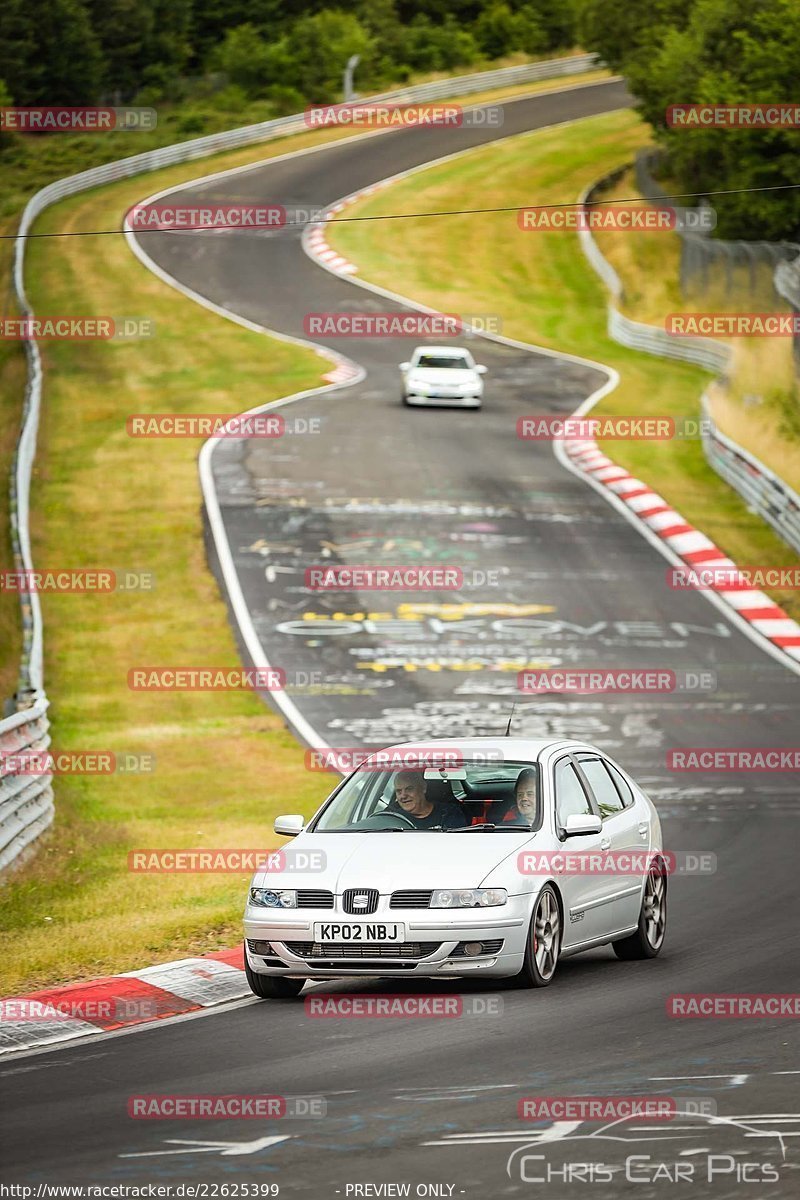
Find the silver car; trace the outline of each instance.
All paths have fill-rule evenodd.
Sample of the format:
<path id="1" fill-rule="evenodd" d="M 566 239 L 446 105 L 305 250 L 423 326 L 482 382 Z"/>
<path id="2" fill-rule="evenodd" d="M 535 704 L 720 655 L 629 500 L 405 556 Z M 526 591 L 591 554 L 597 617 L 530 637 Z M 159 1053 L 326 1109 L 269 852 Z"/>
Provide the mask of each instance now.
<path id="1" fill-rule="evenodd" d="M 406 744 L 373 753 L 336 788 L 309 822 L 299 815 L 282 816 L 275 821 L 275 832 L 295 839 L 251 881 L 244 918 L 246 974 L 253 993 L 263 998 L 296 996 L 306 980 L 362 975 L 436 978 L 473 975 L 512 977 L 524 988 L 550 985 L 560 959 L 609 942 L 620 959 L 649 959 L 659 954 L 665 938 L 668 859 L 663 849 L 659 817 L 651 801 L 631 777 L 605 753 L 581 741 L 479 738 Z"/>

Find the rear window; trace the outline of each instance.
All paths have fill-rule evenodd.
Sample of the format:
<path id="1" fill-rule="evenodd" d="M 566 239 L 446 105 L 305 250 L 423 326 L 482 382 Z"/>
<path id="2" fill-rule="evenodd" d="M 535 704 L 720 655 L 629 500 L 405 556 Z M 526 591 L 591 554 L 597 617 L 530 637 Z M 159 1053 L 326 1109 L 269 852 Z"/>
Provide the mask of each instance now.
<path id="1" fill-rule="evenodd" d="M 438 356 L 425 354 L 419 357 L 416 366 L 422 368 L 451 369 L 471 369 L 468 360 L 463 356 L 456 357 L 452 356 Z"/>

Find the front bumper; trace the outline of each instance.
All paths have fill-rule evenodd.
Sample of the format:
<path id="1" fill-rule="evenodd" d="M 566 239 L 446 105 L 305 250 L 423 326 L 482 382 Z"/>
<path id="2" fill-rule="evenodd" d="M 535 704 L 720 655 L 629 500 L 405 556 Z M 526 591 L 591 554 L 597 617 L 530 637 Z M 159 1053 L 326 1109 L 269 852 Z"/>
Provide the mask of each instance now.
<path id="1" fill-rule="evenodd" d="M 353 916 L 336 909 L 294 911 L 290 917 L 287 910 L 268 912 L 248 906 L 245 915 L 245 951 L 250 969 L 259 974 L 300 976 L 306 978 L 328 978 L 358 975 L 380 975 L 430 977 L 468 975 L 476 973 L 511 975 L 521 969 L 530 920 L 531 896 L 510 897 L 506 905 L 480 910 L 388 909 L 387 898 L 383 897 L 380 910 L 370 916 L 370 920 L 404 923 L 406 930 L 406 946 L 412 943 L 427 952 L 413 958 L 405 957 L 402 951 L 393 956 L 394 946 L 384 943 L 380 948 L 380 956 L 369 956 L 369 946 L 358 946 L 358 956 L 349 957 L 338 943 L 333 959 L 333 949 L 322 942 L 320 954 L 307 959 L 308 946 L 313 946 L 313 926 L 315 922 L 354 921 Z M 475 957 L 467 957 L 454 954 L 460 943 L 501 943 L 498 950 Z M 247 944 L 256 941 L 270 944 L 271 953 L 256 953 Z M 306 947 L 303 953 L 297 952 L 299 944 Z"/>
<path id="2" fill-rule="evenodd" d="M 411 406 L 428 407 L 454 407 L 476 409 L 481 407 L 482 395 L 458 396 L 431 396 L 413 393 L 406 393 L 406 404 Z"/>

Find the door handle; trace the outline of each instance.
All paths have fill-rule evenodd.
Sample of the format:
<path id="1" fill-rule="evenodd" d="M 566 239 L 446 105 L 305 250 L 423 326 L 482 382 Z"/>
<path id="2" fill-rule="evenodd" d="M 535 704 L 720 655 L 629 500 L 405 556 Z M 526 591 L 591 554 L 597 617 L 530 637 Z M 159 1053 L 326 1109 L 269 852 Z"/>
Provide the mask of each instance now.
<path id="1" fill-rule="evenodd" d="M 606 850 L 610 847 L 610 839 L 606 837 L 603 837 L 600 842 L 601 849 Z"/>
<path id="2" fill-rule="evenodd" d="M 645 822 L 640 822 L 638 826 L 638 831 L 640 835 L 643 839 L 646 839 L 648 835 L 648 824 Z"/>

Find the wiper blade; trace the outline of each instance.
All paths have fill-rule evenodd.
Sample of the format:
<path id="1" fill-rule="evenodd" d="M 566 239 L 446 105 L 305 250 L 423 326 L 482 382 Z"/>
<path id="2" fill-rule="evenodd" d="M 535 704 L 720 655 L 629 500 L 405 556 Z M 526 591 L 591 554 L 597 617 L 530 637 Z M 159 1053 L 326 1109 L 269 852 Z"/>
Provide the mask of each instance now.
<path id="1" fill-rule="evenodd" d="M 449 832 L 460 833 L 475 831 L 493 831 L 499 827 L 494 824 L 488 823 L 479 824 L 455 827 L 451 827 L 445 831 Z"/>

